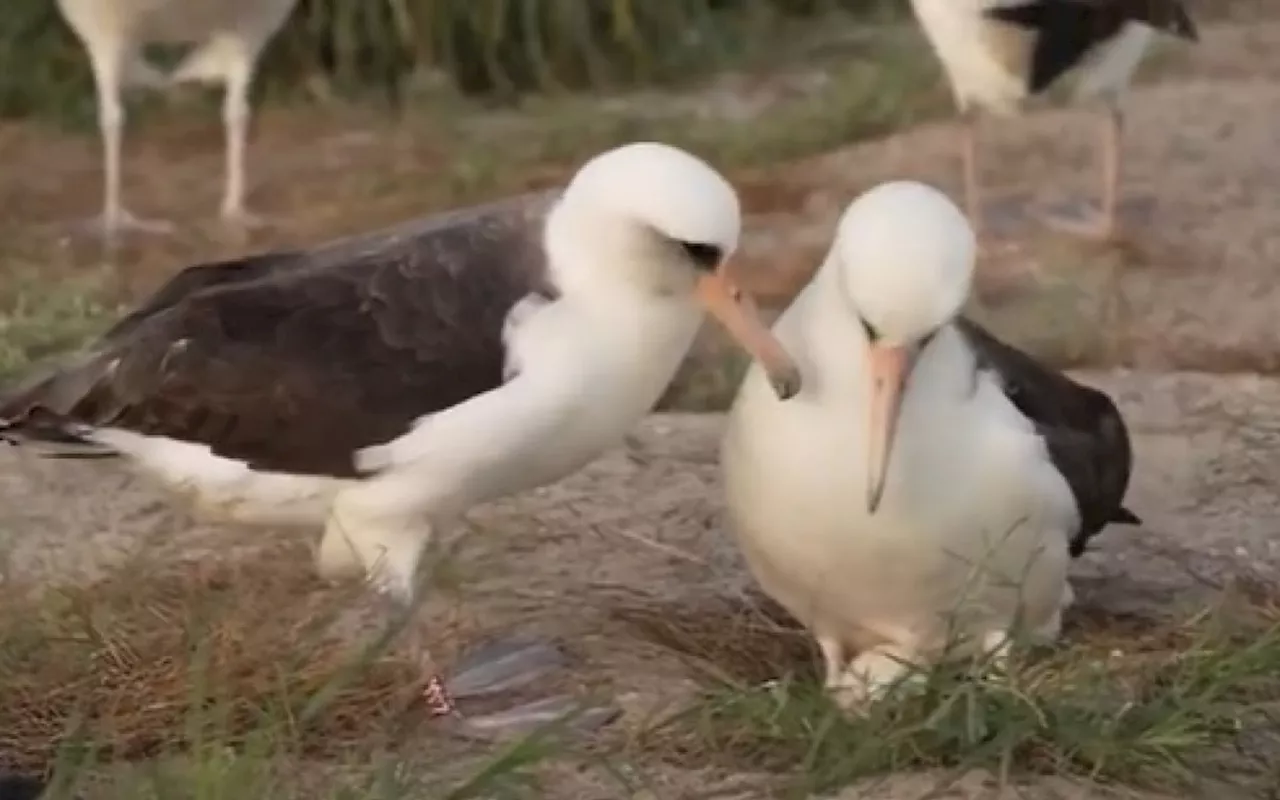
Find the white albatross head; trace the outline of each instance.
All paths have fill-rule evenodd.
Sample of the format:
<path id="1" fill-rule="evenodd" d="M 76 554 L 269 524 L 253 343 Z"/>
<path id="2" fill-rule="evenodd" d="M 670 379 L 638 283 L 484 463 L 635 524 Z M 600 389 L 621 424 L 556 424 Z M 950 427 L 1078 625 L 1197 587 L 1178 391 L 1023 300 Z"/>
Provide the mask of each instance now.
<path id="1" fill-rule="evenodd" d="M 622 284 L 656 296 L 692 295 L 763 366 L 780 398 L 787 399 L 799 392 L 801 378 L 795 364 L 728 276 L 728 264 L 738 245 L 742 225 L 738 196 L 726 178 L 705 162 L 678 148 L 654 142 L 635 142 L 598 154 L 579 169 L 566 187 L 554 214 L 561 225 L 571 229 L 574 246 L 584 252 L 586 264 L 558 277 L 593 284 Z"/>
<path id="2" fill-rule="evenodd" d="M 976 254 L 976 237 L 964 215 L 946 195 L 930 186 L 910 181 L 896 181 L 880 185 L 859 196 L 842 215 L 829 259 L 835 262 L 841 294 L 849 312 L 860 320 L 867 352 L 870 404 L 867 502 L 869 511 L 874 514 L 882 495 L 904 387 L 922 349 L 939 329 L 953 321 L 969 295 Z"/>

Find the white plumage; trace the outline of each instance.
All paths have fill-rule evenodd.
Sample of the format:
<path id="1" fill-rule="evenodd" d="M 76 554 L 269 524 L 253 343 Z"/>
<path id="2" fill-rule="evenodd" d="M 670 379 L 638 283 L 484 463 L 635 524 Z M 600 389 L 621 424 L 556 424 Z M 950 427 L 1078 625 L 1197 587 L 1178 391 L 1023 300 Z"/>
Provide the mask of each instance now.
<path id="1" fill-rule="evenodd" d="M 758 369 L 750 370 L 730 413 L 722 457 L 730 524 L 761 587 L 807 626 L 823 652 L 827 686 L 850 707 L 903 676 L 906 663 L 927 665 L 967 636 L 968 646 L 996 647 L 1020 618 L 1032 635 L 1054 638 L 1072 594 L 1067 582 L 1068 540 L 1081 523 L 1069 484 L 1054 466 L 1035 427 L 1005 396 L 994 372 L 976 369 L 974 351 L 952 322 L 967 297 L 975 256 L 975 236 L 959 210 L 940 192 L 913 182 L 880 185 L 857 199 L 844 214 L 826 262 L 774 325 L 774 333 L 805 375 L 804 389 L 788 403 L 778 403 Z M 966 653 L 963 641 L 952 654 Z"/>
<path id="2" fill-rule="evenodd" d="M 97 223 L 108 240 L 127 229 L 157 232 L 173 229 L 168 221 L 140 219 L 122 205 L 120 175 L 122 136 L 125 116 L 121 93 L 129 86 L 157 88 L 173 83 L 194 82 L 222 83 L 224 87 L 225 175 L 220 215 L 228 222 L 242 225 L 255 220 L 245 207 L 245 151 L 250 112 L 249 92 L 262 49 L 286 20 L 298 0 L 57 0 L 58 8 L 87 51 L 95 79 L 104 165 L 104 194 L 102 215 Z M 164 75 L 143 59 L 142 47 L 151 43 L 191 44 L 195 47 L 170 74 Z"/>

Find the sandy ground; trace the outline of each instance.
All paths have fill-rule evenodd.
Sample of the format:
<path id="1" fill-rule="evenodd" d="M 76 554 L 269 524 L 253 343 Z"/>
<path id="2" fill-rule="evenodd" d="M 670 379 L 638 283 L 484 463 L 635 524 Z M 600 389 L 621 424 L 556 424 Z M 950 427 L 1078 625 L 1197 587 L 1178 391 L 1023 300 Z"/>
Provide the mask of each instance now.
<path id="1" fill-rule="evenodd" d="M 716 455 L 722 419 L 719 415 L 656 415 L 643 424 L 628 450 L 612 454 L 558 485 L 486 507 L 472 514 L 473 530 L 454 552 L 456 585 L 442 589 L 427 613 L 432 625 L 462 631 L 457 647 L 514 630 L 547 635 L 564 645 L 571 658 L 572 685 L 613 695 L 624 710 L 624 726 L 689 697 L 696 684 L 685 663 L 630 622 L 629 609 L 692 617 L 713 629 L 730 630 L 724 603 L 743 597 L 751 586 L 722 522 Z M 1146 520 L 1142 528 L 1110 530 L 1074 570 L 1083 608 L 1154 623 L 1216 596 L 1220 583 L 1242 574 L 1269 583 L 1276 581 L 1280 555 L 1273 524 L 1280 502 L 1271 479 L 1280 462 L 1280 380 L 1137 372 L 1084 374 L 1085 379 L 1114 393 L 1131 420 L 1137 458 L 1131 505 Z M 97 463 L 55 464 L 5 452 L 0 458 L 0 530 L 13 532 L 11 569 L 20 574 L 65 575 L 128 556 L 146 537 L 150 558 L 186 557 L 234 540 L 246 558 L 253 552 L 240 533 L 211 526 L 194 526 L 166 511 L 162 496 L 117 467 Z M 670 797 L 714 785 L 741 786 L 749 765 L 721 762 L 692 773 L 686 764 L 658 766 L 652 776 Z M 591 797 L 590 784 L 611 797 L 600 776 L 587 773 L 565 776 L 564 797 Z M 459 653 L 447 646 L 436 654 L 446 667 Z M 297 564 L 286 569 L 309 569 L 301 546 Z M 929 781 L 920 776 L 907 780 L 900 791 Z M 972 775 L 961 785 L 986 785 Z"/>
<path id="2" fill-rule="evenodd" d="M 1280 248 L 1280 163 L 1273 157 L 1280 100 L 1280 26 L 1256 25 L 1206 29 L 1202 46 L 1166 80 L 1136 91 L 1130 104 L 1129 195 L 1155 203 L 1150 221 L 1133 229 L 1125 248 L 1098 251 L 1018 228 L 1013 251 L 987 261 L 993 291 L 989 313 L 1017 316 L 1029 337 L 1047 296 L 1076 330 L 1119 330 L 1083 352 L 1132 368 L 1082 373 L 1083 378 L 1111 392 L 1130 421 L 1137 459 L 1130 506 L 1146 520 L 1142 528 L 1110 530 L 1075 570 L 1085 604 L 1156 618 L 1211 596 L 1223 580 L 1242 574 L 1273 583 L 1280 565 L 1275 523 L 1280 507 L 1274 476 L 1280 473 L 1280 380 L 1259 376 L 1280 364 L 1280 329 L 1272 320 L 1280 295 L 1274 272 Z M 740 596 L 750 584 L 722 524 L 715 458 L 719 416 L 658 415 L 645 422 L 628 452 L 611 454 L 562 484 L 475 511 L 476 529 L 456 554 L 458 581 L 431 604 L 432 622 L 457 626 L 470 640 L 516 627 L 547 634 L 564 643 L 574 662 L 571 683 L 613 691 L 632 720 L 690 693 L 689 670 L 670 652 L 647 640 L 619 610 L 639 604 L 714 617 L 718 599 Z M 14 452 L 0 452 L 0 524 L 13 573 L 63 579 L 92 573 L 145 544 L 155 558 L 213 552 L 239 534 L 185 521 L 146 483 L 109 464 L 40 462 Z M 756 277 L 759 288 L 787 286 L 824 248 L 834 216 L 854 192 L 890 177 L 921 177 L 958 190 L 954 143 L 947 125 L 937 123 L 758 178 L 804 208 L 760 215 L 749 245 L 753 263 L 786 270 Z M 995 194 L 1046 201 L 1065 192 L 1093 192 L 1091 117 L 1084 111 L 1039 112 L 1022 121 L 988 127 L 988 175 Z M 764 797 L 746 764 L 711 765 L 695 770 L 671 763 L 658 769 L 653 795 L 673 798 L 720 785 L 723 797 Z M 931 776 L 899 776 L 873 787 L 852 788 L 841 797 L 921 797 L 933 785 Z M 556 797 L 613 797 L 598 775 L 563 774 Z M 1081 787 L 1047 783 L 1021 789 L 1030 798 L 1098 796 Z M 976 774 L 942 797 L 1007 797 Z M 1081 284 L 1078 303 L 1059 302 L 1063 285 Z M 809 248 L 803 258 L 781 249 L 784 237 Z M 61 191 L 53 176 L 31 205 Z"/>

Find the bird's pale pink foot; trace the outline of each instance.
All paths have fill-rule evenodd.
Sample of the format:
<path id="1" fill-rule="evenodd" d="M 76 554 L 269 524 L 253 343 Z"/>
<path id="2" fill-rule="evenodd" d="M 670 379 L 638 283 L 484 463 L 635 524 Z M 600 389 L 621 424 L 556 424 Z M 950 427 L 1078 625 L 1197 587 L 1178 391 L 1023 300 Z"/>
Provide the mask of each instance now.
<path id="1" fill-rule="evenodd" d="M 159 218 L 146 218 L 137 216 L 125 209 L 121 209 L 115 213 L 104 212 L 81 222 L 76 225 L 78 229 L 107 242 L 114 242 L 123 236 L 131 233 L 151 235 L 173 235 L 178 229 L 171 221 Z"/>
<path id="2" fill-rule="evenodd" d="M 1102 194 L 1100 203 L 1097 207 L 1072 204 L 1047 211 L 1044 215 L 1044 222 L 1051 228 L 1063 233 L 1093 241 L 1104 242 L 1114 240 L 1119 233 L 1118 219 L 1119 191 L 1122 169 L 1123 116 L 1117 99 L 1111 99 L 1102 126 L 1102 153 L 1103 157 Z"/>
<path id="3" fill-rule="evenodd" d="M 442 710 L 451 717 L 451 727 L 457 734 L 470 738 L 492 739 L 526 734 L 537 728 L 562 722 L 581 731 L 594 730 L 614 720 L 620 712 L 615 706 L 593 705 L 571 695 L 558 694 L 513 705 L 484 714 L 469 714 L 459 709 L 458 704 L 465 705 L 471 699 L 496 696 L 519 689 L 535 690 L 539 681 L 549 679 L 555 671 L 565 668 L 569 662 L 563 651 L 550 642 L 524 636 L 510 636 L 484 645 L 463 656 L 448 679 L 440 685 L 447 700 L 432 710 L 439 716 Z"/>
<path id="4" fill-rule="evenodd" d="M 1054 208 L 1043 213 L 1042 218 L 1045 224 L 1052 229 L 1071 236 L 1092 241 L 1103 242 L 1113 240 L 1117 234 L 1117 227 L 1114 211 L 1109 214 L 1095 208 L 1082 208 L 1073 204 L 1072 206 Z"/>
<path id="5" fill-rule="evenodd" d="M 567 665 L 567 660 L 563 652 L 553 644 L 536 639 L 512 636 L 500 639 L 473 650 L 460 659 L 447 683 L 447 688 L 454 699 L 462 699 L 483 696 L 511 690 L 528 685 Z"/>
<path id="6" fill-rule="evenodd" d="M 869 706 L 899 686 L 916 682 L 923 677 L 906 656 L 893 647 L 880 647 L 864 651 L 851 661 L 834 682 L 827 687 L 833 701 L 846 713 L 855 714 L 865 713 Z"/>
<path id="7" fill-rule="evenodd" d="M 219 218 L 224 227 L 235 232 L 250 232 L 262 230 L 271 227 L 276 224 L 273 218 L 249 210 L 243 207 L 225 209 L 220 212 Z"/>

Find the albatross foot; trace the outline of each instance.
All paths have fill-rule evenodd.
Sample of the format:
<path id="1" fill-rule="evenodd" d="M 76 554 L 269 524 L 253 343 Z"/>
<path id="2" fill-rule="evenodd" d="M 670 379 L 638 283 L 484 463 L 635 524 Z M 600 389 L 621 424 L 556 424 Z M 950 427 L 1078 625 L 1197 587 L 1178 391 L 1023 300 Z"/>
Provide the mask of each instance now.
<path id="1" fill-rule="evenodd" d="M 971 219 L 978 242 L 979 252 L 985 256 L 1000 256 L 1016 251 L 1019 246 L 1019 234 L 1030 219 L 1030 197 L 1025 193 L 1010 192 L 984 199 L 980 211 L 980 219 Z"/>
<path id="2" fill-rule="evenodd" d="M 1149 227 L 1155 219 L 1156 202 L 1154 196 L 1125 197 L 1118 203 L 1114 216 L 1110 217 L 1094 204 L 1086 201 L 1075 200 L 1056 203 L 1040 209 L 1036 215 L 1052 230 L 1094 242 L 1109 243 L 1117 241 L 1139 229 Z"/>
<path id="3" fill-rule="evenodd" d="M 590 733 L 616 720 L 621 713 L 620 709 L 612 706 L 592 705 L 570 695 L 557 695 L 488 714 L 463 717 L 453 721 L 453 732 L 466 738 L 490 740 L 526 735 L 540 728 L 560 724 L 573 733 Z"/>
<path id="4" fill-rule="evenodd" d="M 527 685 L 566 665 L 568 660 L 563 651 L 550 642 L 520 636 L 509 636 L 487 643 L 465 654 L 455 666 L 452 677 L 445 684 L 452 698 L 461 699 L 490 695 Z"/>
<path id="5" fill-rule="evenodd" d="M 885 649 L 871 649 L 860 654 L 833 680 L 828 682 L 828 691 L 836 705 L 847 713 L 857 715 L 865 714 L 871 705 L 902 687 L 917 685 L 926 677 L 902 656 Z"/>
<path id="6" fill-rule="evenodd" d="M 150 235 L 171 235 L 177 231 L 176 225 L 165 219 L 140 217 L 125 209 L 120 209 L 119 213 L 113 216 L 102 213 L 90 218 L 73 224 L 73 228 L 100 239 L 106 243 L 113 244 L 123 235 L 131 233 Z"/>
<path id="7" fill-rule="evenodd" d="M 251 211 L 243 207 L 224 208 L 220 213 L 219 218 L 225 228 L 234 232 L 241 233 L 262 230 L 273 226 L 277 223 L 273 218 Z"/>
<path id="8" fill-rule="evenodd" d="M 253 235 L 269 229 L 276 225 L 275 220 L 240 207 L 221 210 L 218 218 L 219 226 L 217 236 L 239 245 L 247 244 Z"/>
<path id="9" fill-rule="evenodd" d="M 1077 203 L 1066 205 L 1056 206 L 1041 212 L 1042 221 L 1051 229 L 1072 236 L 1094 242 L 1108 242 L 1115 238 L 1117 231 L 1115 220 L 1093 208 L 1087 208 Z"/>
<path id="10" fill-rule="evenodd" d="M 511 635 L 483 644 L 462 656 L 449 678 L 438 685 L 436 694 L 428 685 L 428 702 L 445 700 L 432 707 L 433 715 L 449 718 L 444 722 L 453 733 L 466 738 L 490 740 L 526 734 L 538 728 L 559 723 L 574 732 L 585 733 L 609 724 L 622 712 L 612 705 L 596 705 L 567 694 L 557 694 L 480 713 L 467 713 L 457 707 L 470 705 L 467 701 L 496 696 L 532 685 L 569 664 L 564 652 L 553 643 L 521 635 Z M 492 709 L 493 701 L 482 704 Z"/>

